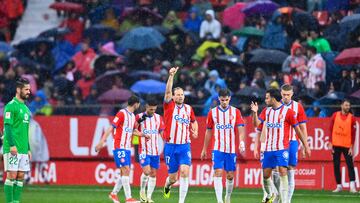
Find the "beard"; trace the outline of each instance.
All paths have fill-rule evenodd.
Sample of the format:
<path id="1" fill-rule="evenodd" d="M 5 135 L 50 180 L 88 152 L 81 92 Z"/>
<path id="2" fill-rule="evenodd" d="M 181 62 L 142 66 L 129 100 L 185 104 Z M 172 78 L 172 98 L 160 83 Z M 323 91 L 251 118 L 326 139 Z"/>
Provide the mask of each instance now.
<path id="1" fill-rule="evenodd" d="M 25 94 L 21 93 L 20 96 L 21 99 L 23 100 L 27 100 L 29 98 L 29 94 Z"/>

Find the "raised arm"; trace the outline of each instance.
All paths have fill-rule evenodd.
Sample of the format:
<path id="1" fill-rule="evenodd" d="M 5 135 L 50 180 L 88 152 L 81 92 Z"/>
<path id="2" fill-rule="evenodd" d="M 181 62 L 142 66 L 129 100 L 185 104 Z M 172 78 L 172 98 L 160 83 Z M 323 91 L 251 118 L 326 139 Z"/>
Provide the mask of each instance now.
<path id="1" fill-rule="evenodd" d="M 252 122 L 254 126 L 254 127 L 258 127 L 260 124 L 261 123 L 258 116 L 258 107 L 259 109 L 257 102 L 252 102 L 250 106 L 251 107 L 252 115 Z"/>
<path id="2" fill-rule="evenodd" d="M 166 101 L 170 101 L 172 98 L 172 93 L 173 83 L 174 77 L 179 68 L 180 67 L 174 67 L 169 70 L 169 77 L 166 85 L 166 89 L 164 99 Z"/>

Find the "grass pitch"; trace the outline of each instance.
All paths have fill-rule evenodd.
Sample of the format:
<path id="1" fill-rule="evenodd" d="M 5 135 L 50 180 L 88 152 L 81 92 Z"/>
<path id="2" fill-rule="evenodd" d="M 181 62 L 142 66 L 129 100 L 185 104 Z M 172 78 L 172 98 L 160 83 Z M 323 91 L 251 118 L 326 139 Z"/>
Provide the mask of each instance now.
<path id="1" fill-rule="evenodd" d="M 32 186 L 26 185 L 24 191 L 21 203 L 112 203 L 107 197 L 112 188 L 103 186 Z M 346 191 L 335 194 L 329 191 L 320 191 L 296 190 L 292 203 L 353 203 L 360 203 L 360 193 L 352 194 Z M 216 203 L 215 194 L 213 188 L 198 188 L 190 187 L 186 202 L 189 203 Z M 257 203 L 261 202 L 262 195 L 262 191 L 258 189 L 235 189 L 232 196 L 232 203 Z M 171 198 L 166 200 L 162 198 L 162 188 L 158 188 L 154 191 L 153 200 L 157 203 L 178 203 L 178 188 L 173 188 L 171 192 Z M 134 198 L 139 198 L 139 188 L 133 188 L 132 193 Z M 5 201 L 4 197 L 3 186 L 0 186 L 0 203 Z M 119 192 L 119 198 L 122 203 L 125 202 L 123 190 Z"/>

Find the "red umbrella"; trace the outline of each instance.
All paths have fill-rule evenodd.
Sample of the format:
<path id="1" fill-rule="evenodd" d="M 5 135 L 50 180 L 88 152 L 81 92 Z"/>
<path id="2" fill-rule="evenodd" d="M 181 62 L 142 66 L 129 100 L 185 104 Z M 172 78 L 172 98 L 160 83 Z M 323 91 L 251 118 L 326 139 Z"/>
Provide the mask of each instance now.
<path id="1" fill-rule="evenodd" d="M 223 17 L 223 23 L 228 26 L 232 29 L 237 29 L 241 28 L 244 24 L 245 18 L 245 14 L 242 12 L 241 12 L 244 7 L 245 9 L 246 3 L 236 3 L 235 5 L 224 10 Z"/>
<path id="2" fill-rule="evenodd" d="M 84 12 L 84 8 L 81 4 L 68 2 L 55 2 L 48 7 L 55 10 L 68 11 L 73 12 L 80 13 Z"/>
<path id="3" fill-rule="evenodd" d="M 125 89 L 114 88 L 107 91 L 98 97 L 98 101 L 104 103 L 110 103 L 123 102 L 128 100 L 128 99 L 132 94 L 129 90 Z"/>
<path id="4" fill-rule="evenodd" d="M 343 50 L 335 59 L 334 61 L 336 64 L 343 65 L 355 65 L 360 64 L 360 48 L 358 47 L 356 48 L 351 48 Z"/>

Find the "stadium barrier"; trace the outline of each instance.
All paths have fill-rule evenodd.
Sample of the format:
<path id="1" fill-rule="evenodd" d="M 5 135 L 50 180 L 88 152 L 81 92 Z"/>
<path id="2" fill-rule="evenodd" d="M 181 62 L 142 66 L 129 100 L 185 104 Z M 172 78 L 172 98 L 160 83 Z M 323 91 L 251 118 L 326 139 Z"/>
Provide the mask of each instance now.
<path id="1" fill-rule="evenodd" d="M 50 160 L 47 162 L 39 162 L 33 163 L 31 176 L 33 184 L 42 184 L 46 183 L 64 185 L 98 185 L 102 184 L 107 185 L 113 183 L 119 175 L 119 171 L 115 166 L 112 160 L 112 138 L 107 139 L 107 146 L 99 153 L 95 152 L 94 148 L 100 139 L 102 134 L 109 125 L 112 117 L 81 116 L 54 116 L 50 117 L 38 116 L 34 118 L 42 129 L 35 133 L 42 133 L 42 137 L 46 140 L 48 148 L 42 148 L 43 152 L 35 152 L 38 154 L 50 152 Z M 333 172 L 332 156 L 328 147 L 330 130 L 329 126 L 330 122 L 330 118 L 310 118 L 307 125 L 309 137 L 309 143 L 312 150 L 312 157 L 304 159 L 299 152 L 300 163 L 296 170 L 296 174 L 297 188 L 310 189 L 322 189 L 329 190 L 334 188 L 336 184 Z M 235 183 L 236 187 L 247 188 L 256 188 L 261 186 L 261 170 L 259 162 L 253 158 L 254 138 L 256 134 L 255 129 L 251 123 L 251 118 L 245 118 L 246 126 L 246 151 L 244 155 L 238 154 L 238 159 L 237 170 L 235 176 Z M 200 161 L 200 155 L 203 144 L 203 139 L 205 132 L 206 117 L 199 117 L 199 139 L 192 139 L 192 150 L 193 164 L 191 168 L 190 183 L 193 186 L 200 186 L 204 187 L 212 185 L 212 180 L 213 172 L 211 160 L 211 149 L 208 150 L 208 159 L 204 161 Z M 356 182 L 356 186 L 360 188 L 359 179 L 360 157 L 359 155 L 360 135 L 360 118 L 358 118 L 356 123 L 357 127 L 354 154 Z M 141 169 L 139 164 L 133 161 L 131 173 L 131 181 L 134 185 L 139 186 L 140 182 Z M 166 178 L 167 170 L 163 160 L 158 173 L 158 186 L 162 186 Z M 349 184 L 347 171 L 343 160 L 341 169 L 343 173 L 342 178 L 342 183 L 344 188 L 348 188 Z"/>

